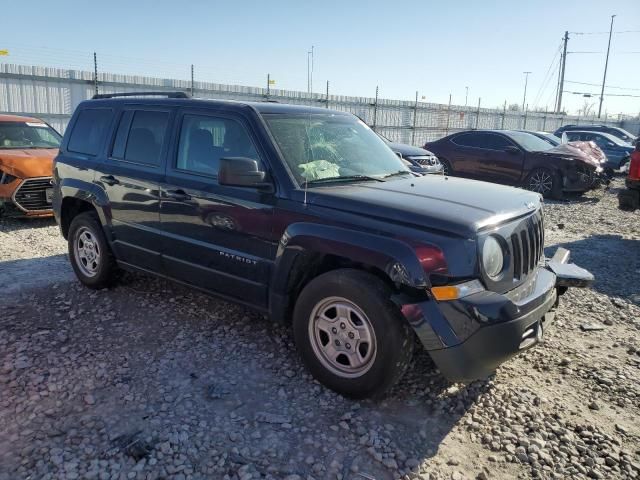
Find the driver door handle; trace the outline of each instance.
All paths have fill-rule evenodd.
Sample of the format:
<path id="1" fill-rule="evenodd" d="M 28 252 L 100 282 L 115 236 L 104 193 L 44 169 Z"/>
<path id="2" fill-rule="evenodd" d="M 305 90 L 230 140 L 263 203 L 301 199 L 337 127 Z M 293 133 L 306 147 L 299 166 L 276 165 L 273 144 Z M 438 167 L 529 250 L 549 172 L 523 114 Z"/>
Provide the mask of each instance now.
<path id="1" fill-rule="evenodd" d="M 102 176 L 98 179 L 103 183 L 112 186 L 120 183 L 119 180 L 112 175 L 104 175 L 106 176 Z"/>
<path id="2" fill-rule="evenodd" d="M 169 190 L 165 191 L 166 196 L 169 198 L 176 200 L 182 201 L 186 201 L 191 199 L 191 196 L 181 189 L 177 189 L 175 190 Z"/>

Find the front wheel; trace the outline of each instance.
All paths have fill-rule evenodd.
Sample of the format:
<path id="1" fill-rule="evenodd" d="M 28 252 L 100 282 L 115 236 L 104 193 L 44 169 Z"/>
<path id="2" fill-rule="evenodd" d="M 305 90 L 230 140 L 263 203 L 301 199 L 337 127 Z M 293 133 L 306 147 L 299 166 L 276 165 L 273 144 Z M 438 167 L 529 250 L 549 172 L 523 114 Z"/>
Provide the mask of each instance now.
<path id="1" fill-rule="evenodd" d="M 442 171 L 444 176 L 449 176 L 453 175 L 454 172 L 450 162 L 448 160 L 440 158 L 439 160 L 442 165 L 443 169 Z"/>
<path id="2" fill-rule="evenodd" d="M 94 212 L 85 212 L 74 217 L 69 228 L 68 237 L 68 248 L 70 261 L 77 277 L 87 287 L 97 289 L 108 287 L 114 282 L 117 272 L 117 267 L 98 218 Z"/>
<path id="3" fill-rule="evenodd" d="M 413 352 L 414 344 L 411 330 L 397 307 L 390 300 L 391 291 L 383 281 L 371 274 L 358 270 L 344 269 L 328 272 L 314 279 L 304 288 L 295 305 L 293 320 L 293 326 L 295 342 L 303 361 L 316 379 L 331 389 L 348 397 L 357 398 L 379 396 L 389 389 L 402 377 L 410 362 Z"/>
<path id="4" fill-rule="evenodd" d="M 561 199 L 562 197 L 562 188 L 560 176 L 556 173 L 544 168 L 540 168 L 532 171 L 528 176 L 525 181 L 524 187 L 529 190 L 541 194 L 544 198 Z"/>

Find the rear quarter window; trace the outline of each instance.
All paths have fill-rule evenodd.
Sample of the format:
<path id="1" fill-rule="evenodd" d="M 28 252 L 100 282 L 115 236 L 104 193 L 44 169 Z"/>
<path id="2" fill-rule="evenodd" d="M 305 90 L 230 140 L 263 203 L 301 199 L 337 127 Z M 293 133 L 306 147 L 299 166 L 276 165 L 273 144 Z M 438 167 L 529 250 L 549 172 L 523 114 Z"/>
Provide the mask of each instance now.
<path id="1" fill-rule="evenodd" d="M 80 111 L 70 136 L 67 148 L 69 151 L 88 155 L 95 156 L 99 153 L 104 144 L 113 114 L 112 109 L 100 108 L 88 108 Z"/>

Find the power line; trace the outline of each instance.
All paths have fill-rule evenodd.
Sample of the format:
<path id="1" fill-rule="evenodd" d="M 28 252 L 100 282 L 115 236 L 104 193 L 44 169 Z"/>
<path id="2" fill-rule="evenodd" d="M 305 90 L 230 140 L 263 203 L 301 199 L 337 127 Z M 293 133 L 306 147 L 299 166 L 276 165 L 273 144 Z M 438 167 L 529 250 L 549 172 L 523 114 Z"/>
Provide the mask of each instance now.
<path id="1" fill-rule="evenodd" d="M 594 86 L 601 87 L 602 85 L 603 84 L 598 84 L 592 83 L 573 81 L 565 80 L 566 83 L 569 83 L 583 85 Z M 633 90 L 640 91 L 640 88 L 621 87 L 615 86 L 611 86 L 607 85 L 606 88 L 618 89 L 625 90 Z"/>
<path id="2" fill-rule="evenodd" d="M 570 34 L 579 35 L 600 35 L 605 34 L 607 35 L 611 32 L 607 31 L 603 31 L 601 32 L 569 32 Z M 640 30 L 628 30 L 624 31 L 620 31 L 612 32 L 614 34 L 619 34 L 636 33 L 640 33 Z"/>
<path id="3" fill-rule="evenodd" d="M 590 97 L 599 97 L 600 95 L 601 94 L 588 92 L 584 92 L 566 91 L 565 89 L 564 93 L 568 93 Z M 624 94 L 615 94 L 605 93 L 604 96 L 621 97 L 623 97 L 640 98 L 640 95 Z"/>
<path id="4" fill-rule="evenodd" d="M 537 93 L 533 103 L 535 107 L 539 106 L 539 100 L 542 95 L 543 91 L 546 89 L 548 84 L 552 77 L 550 74 L 556 63 L 556 60 L 562 49 L 562 42 L 560 42 L 549 67 L 544 77 L 543 76 L 543 81 Z"/>

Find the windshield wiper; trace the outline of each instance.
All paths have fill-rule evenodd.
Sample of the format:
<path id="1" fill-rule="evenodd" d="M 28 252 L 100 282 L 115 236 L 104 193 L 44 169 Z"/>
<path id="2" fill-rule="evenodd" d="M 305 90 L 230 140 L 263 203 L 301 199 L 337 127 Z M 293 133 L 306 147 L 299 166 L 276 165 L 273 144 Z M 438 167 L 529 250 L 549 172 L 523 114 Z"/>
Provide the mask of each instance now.
<path id="1" fill-rule="evenodd" d="M 301 187 L 317 184 L 324 183 L 340 182 L 357 181 L 363 181 L 361 180 L 382 182 L 386 181 L 380 178 L 364 175 L 348 175 L 346 176 L 341 176 L 321 178 L 312 180 L 306 181 L 301 184 Z"/>
<path id="2" fill-rule="evenodd" d="M 396 176 L 405 175 L 413 175 L 411 171 L 407 170 L 401 170 L 403 171 L 399 171 L 385 175 L 382 178 L 384 179 Z"/>

